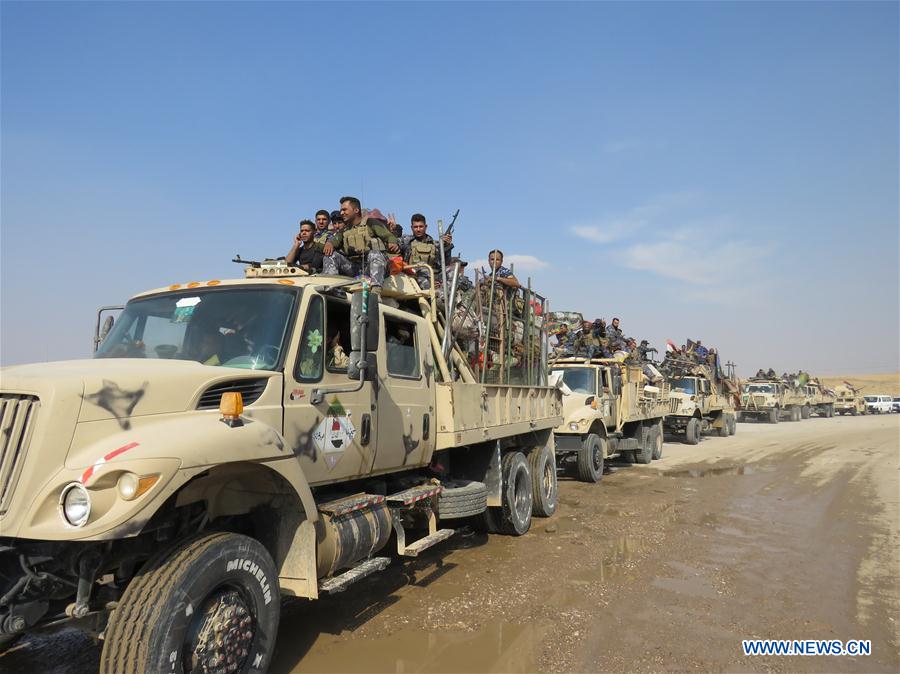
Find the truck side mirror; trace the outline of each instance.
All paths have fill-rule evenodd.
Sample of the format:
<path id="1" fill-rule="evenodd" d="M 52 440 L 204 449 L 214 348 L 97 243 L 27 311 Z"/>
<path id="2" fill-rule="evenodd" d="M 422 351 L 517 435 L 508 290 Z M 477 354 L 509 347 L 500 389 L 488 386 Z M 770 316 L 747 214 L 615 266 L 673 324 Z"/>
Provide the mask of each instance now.
<path id="1" fill-rule="evenodd" d="M 347 372 L 348 378 L 355 381 L 359 381 L 360 377 L 360 363 L 362 355 L 366 355 L 365 381 L 375 381 L 377 377 L 376 352 L 368 352 L 364 354 L 358 351 L 352 351 L 349 355 L 349 360 Z"/>
<path id="2" fill-rule="evenodd" d="M 361 352 L 363 345 L 363 332 L 365 328 L 365 351 L 377 351 L 379 344 L 380 327 L 379 318 L 379 298 L 377 294 L 368 293 L 367 311 L 363 313 L 363 292 L 356 292 L 351 295 L 351 325 L 350 332 L 352 352 Z M 374 365 L 370 366 L 374 369 Z"/>
<path id="3" fill-rule="evenodd" d="M 110 332 L 113 326 L 115 321 L 114 316 L 109 315 L 105 320 L 101 329 L 99 337 L 99 341 L 102 342 Z"/>

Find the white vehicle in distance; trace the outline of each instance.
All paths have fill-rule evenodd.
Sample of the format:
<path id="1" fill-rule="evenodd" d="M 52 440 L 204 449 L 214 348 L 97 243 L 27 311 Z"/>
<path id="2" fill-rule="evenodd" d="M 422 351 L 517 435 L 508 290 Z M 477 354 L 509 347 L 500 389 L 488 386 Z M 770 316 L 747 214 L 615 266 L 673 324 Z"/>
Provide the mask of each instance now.
<path id="1" fill-rule="evenodd" d="M 876 413 L 881 414 L 893 412 L 893 402 L 891 397 L 886 395 L 868 395 L 864 396 L 867 412 L 872 414 Z"/>
<path id="2" fill-rule="evenodd" d="M 894 397 L 893 399 L 892 406 L 893 412 L 900 413 L 900 397 Z"/>

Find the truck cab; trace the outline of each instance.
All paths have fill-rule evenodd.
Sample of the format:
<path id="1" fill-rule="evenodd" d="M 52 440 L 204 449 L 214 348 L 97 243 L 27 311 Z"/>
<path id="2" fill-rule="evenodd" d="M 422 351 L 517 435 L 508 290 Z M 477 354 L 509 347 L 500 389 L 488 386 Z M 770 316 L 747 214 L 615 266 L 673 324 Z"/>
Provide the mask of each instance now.
<path id="1" fill-rule="evenodd" d="M 618 456 L 629 462 L 648 463 L 653 459 L 661 457 L 663 440 L 661 421 L 669 409 L 669 389 L 664 383 L 661 387 L 649 385 L 640 366 L 627 364 L 614 359 L 564 356 L 550 362 L 551 378 L 562 385 L 564 421 L 555 430 L 555 442 L 559 469 L 573 472 L 581 481 L 596 482 L 602 478 L 605 461 Z"/>

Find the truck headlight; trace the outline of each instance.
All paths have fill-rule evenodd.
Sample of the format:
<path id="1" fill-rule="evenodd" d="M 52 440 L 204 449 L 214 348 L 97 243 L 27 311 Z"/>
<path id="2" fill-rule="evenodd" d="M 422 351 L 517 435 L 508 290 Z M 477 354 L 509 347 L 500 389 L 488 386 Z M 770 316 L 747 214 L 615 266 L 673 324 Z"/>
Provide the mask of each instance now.
<path id="1" fill-rule="evenodd" d="M 569 425 L 569 430 L 574 431 L 578 431 L 579 425 L 575 422 L 571 422 Z"/>
<path id="2" fill-rule="evenodd" d="M 89 493 L 82 484 L 75 482 L 66 486 L 61 493 L 59 506 L 62 517 L 70 526 L 77 527 L 85 526 L 89 518 L 91 509 L 91 502 Z"/>
<path id="3" fill-rule="evenodd" d="M 130 501 L 135 499 L 147 492 L 160 478 L 158 474 L 141 477 L 131 472 L 126 472 L 121 475 L 117 483 L 117 488 L 120 496 L 123 500 Z"/>

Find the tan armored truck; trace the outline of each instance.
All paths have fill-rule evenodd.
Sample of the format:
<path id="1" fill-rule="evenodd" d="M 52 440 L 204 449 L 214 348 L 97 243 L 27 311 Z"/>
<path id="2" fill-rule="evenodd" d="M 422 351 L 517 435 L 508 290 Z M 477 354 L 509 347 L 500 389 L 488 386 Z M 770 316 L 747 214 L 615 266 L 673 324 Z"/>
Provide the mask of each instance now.
<path id="1" fill-rule="evenodd" d="M 734 403 L 734 393 L 738 387 L 732 376 L 727 377 L 713 366 L 670 354 L 661 365 L 671 388 L 671 412 L 664 420 L 664 430 L 691 445 L 699 444 L 703 433 L 714 432 L 723 437 L 736 434 L 736 413 Z"/>
<path id="2" fill-rule="evenodd" d="M 764 420 L 770 423 L 777 423 L 781 420 L 794 421 L 800 421 L 802 417 L 802 409 L 806 402 L 806 392 L 802 387 L 794 386 L 779 378 L 755 377 L 748 380 L 744 385 L 742 391 L 740 408 L 738 412 L 738 421 L 746 421 L 750 419 Z"/>
<path id="3" fill-rule="evenodd" d="M 835 387 L 835 394 L 834 411 L 840 415 L 849 415 L 854 416 L 866 414 L 866 409 L 865 400 L 861 393 L 862 388 L 856 388 L 845 382 Z"/>
<path id="4" fill-rule="evenodd" d="M 619 456 L 626 461 L 647 464 L 662 457 L 663 433 L 662 420 L 670 410 L 668 385 L 663 381 L 657 386 L 649 384 L 640 365 L 627 364 L 614 359 L 564 356 L 550 362 L 551 381 L 561 381 L 563 390 L 563 422 L 554 430 L 558 466 L 564 470 L 571 470 L 583 482 L 597 482 L 602 478 L 605 460 Z"/>
<path id="5" fill-rule="evenodd" d="M 804 385 L 806 393 L 806 403 L 801 411 L 802 417 L 805 419 L 814 414 L 821 417 L 829 418 L 834 416 L 836 398 L 834 392 L 822 386 L 818 380 L 812 379 Z"/>
<path id="6" fill-rule="evenodd" d="M 101 672 L 263 672 L 271 663 L 282 597 L 318 598 L 386 567 L 389 541 L 400 556 L 412 557 L 452 535 L 460 522 L 472 517 L 489 530 L 519 535 L 529 530 L 532 514 L 551 515 L 557 502 L 553 431 L 562 421 L 560 391 L 547 386 L 480 385 L 452 340 L 442 345 L 443 321 L 435 296 L 406 275 L 386 279 L 380 300 L 357 280 L 318 276 L 273 263 L 250 267 L 244 279 L 176 284 L 131 298 L 92 359 L 11 367 L 2 370 L 0 470 L 0 633 L 7 642 L 28 631 L 66 625 L 103 635 Z"/>

